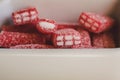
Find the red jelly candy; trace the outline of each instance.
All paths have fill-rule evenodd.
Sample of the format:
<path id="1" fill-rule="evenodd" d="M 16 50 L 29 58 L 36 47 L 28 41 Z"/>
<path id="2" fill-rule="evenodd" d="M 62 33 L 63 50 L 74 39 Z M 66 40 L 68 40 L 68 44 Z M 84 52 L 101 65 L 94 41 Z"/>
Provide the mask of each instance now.
<path id="1" fill-rule="evenodd" d="M 64 48 L 71 48 L 76 45 L 80 45 L 81 44 L 81 40 L 80 33 L 77 31 L 73 29 L 69 28 L 67 29 L 61 29 L 57 31 L 53 34 L 53 43 L 55 47 Z"/>
<path id="2" fill-rule="evenodd" d="M 41 44 L 28 44 L 24 45 L 18 45 L 10 47 L 12 49 L 46 49 L 55 48 L 51 45 Z"/>
<path id="3" fill-rule="evenodd" d="M 71 28 L 75 29 L 79 27 L 79 24 L 77 23 L 58 23 L 57 26 L 58 29 Z"/>
<path id="4" fill-rule="evenodd" d="M 2 31 L 0 34 L 0 47 L 6 47 L 6 48 L 17 45 L 26 44 L 36 44 L 43 43 L 41 44 L 45 43 L 45 39 L 40 35 L 36 33 L 24 33 L 14 32 L 10 32 Z"/>
<path id="5" fill-rule="evenodd" d="M 54 33 L 57 29 L 57 27 L 55 23 L 55 21 L 46 19 L 41 19 L 37 25 L 37 28 L 39 32 L 46 34 Z"/>
<path id="6" fill-rule="evenodd" d="M 113 36 L 109 33 L 104 33 L 100 34 L 94 34 L 92 39 L 93 47 L 100 48 L 115 48 L 115 44 L 113 38 Z"/>
<path id="7" fill-rule="evenodd" d="M 14 32 L 18 32 L 29 33 L 33 33 L 38 32 L 35 25 L 31 24 L 26 24 L 24 25 L 15 26 L 13 25 L 6 26 L 2 26 L 2 31 Z"/>
<path id="8" fill-rule="evenodd" d="M 90 31 L 95 33 L 99 33 L 107 30 L 112 26 L 113 22 L 114 21 L 110 18 L 106 16 L 101 15 L 93 13 L 85 12 L 84 12 L 80 15 L 79 22 L 84 28 L 85 28 Z"/>
<path id="9" fill-rule="evenodd" d="M 28 9 L 23 9 L 12 13 L 12 15 L 13 21 L 15 25 L 20 25 L 28 23 L 37 23 L 39 20 L 38 13 L 36 8 L 26 8 Z"/>
<path id="10" fill-rule="evenodd" d="M 91 40 L 89 32 L 81 28 L 79 28 L 76 30 L 80 33 L 81 39 L 81 44 L 79 46 L 75 46 L 72 48 L 89 48 L 93 45 L 91 45 Z"/>

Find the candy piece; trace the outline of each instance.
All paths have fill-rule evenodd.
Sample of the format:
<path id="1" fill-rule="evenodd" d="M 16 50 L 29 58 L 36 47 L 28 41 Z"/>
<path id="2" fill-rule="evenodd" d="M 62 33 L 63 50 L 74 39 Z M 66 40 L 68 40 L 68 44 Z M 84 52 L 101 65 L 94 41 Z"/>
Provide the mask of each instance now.
<path id="1" fill-rule="evenodd" d="M 58 23 L 57 26 L 58 29 L 71 28 L 75 29 L 79 27 L 79 24 L 77 23 Z"/>
<path id="2" fill-rule="evenodd" d="M 18 32 L 29 33 L 33 33 L 38 32 L 35 25 L 31 24 L 26 24 L 24 25 L 15 26 L 13 25 L 6 26 L 2 26 L 2 31 L 14 32 Z"/>
<path id="3" fill-rule="evenodd" d="M 64 48 L 71 48 L 76 45 L 80 45 L 81 44 L 81 40 L 80 33 L 77 31 L 73 29 L 69 28 L 67 29 L 61 29 L 57 31 L 53 34 L 53 43 L 55 47 Z"/>
<path id="4" fill-rule="evenodd" d="M 51 45 L 41 44 L 28 44 L 24 45 L 18 45 L 10 47 L 12 49 L 46 49 L 55 48 Z"/>
<path id="5" fill-rule="evenodd" d="M 45 43 L 45 39 L 40 35 L 36 33 L 24 33 L 14 32 L 10 32 L 2 31 L 0 34 L 0 47 L 4 47 L 9 48 L 11 46 L 19 45 L 24 44 L 34 44 Z"/>
<path id="6" fill-rule="evenodd" d="M 41 19 L 37 25 L 37 27 L 38 31 L 43 33 L 46 34 L 54 33 L 57 29 L 57 27 L 55 23 L 55 21 L 46 19 Z"/>
<path id="7" fill-rule="evenodd" d="M 115 44 L 113 38 L 113 36 L 109 33 L 104 33 L 100 34 L 94 34 L 92 39 L 93 47 L 102 48 L 115 48 Z"/>
<path id="8" fill-rule="evenodd" d="M 84 12 L 80 15 L 79 22 L 79 23 L 85 28 L 90 31 L 94 33 L 99 33 L 107 30 L 112 26 L 113 22 L 114 21 L 110 18 L 106 16 L 101 15 L 93 13 Z"/>
<path id="9" fill-rule="evenodd" d="M 78 46 L 73 46 L 73 48 L 89 48 L 93 45 L 91 45 L 91 40 L 89 32 L 81 28 L 79 28 L 76 30 L 80 33 L 81 39 L 81 44 Z"/>
<path id="10" fill-rule="evenodd" d="M 38 13 L 36 8 L 25 8 L 27 9 L 23 9 L 12 13 L 12 15 L 13 21 L 15 25 L 20 25 L 28 23 L 37 23 L 39 20 Z"/>

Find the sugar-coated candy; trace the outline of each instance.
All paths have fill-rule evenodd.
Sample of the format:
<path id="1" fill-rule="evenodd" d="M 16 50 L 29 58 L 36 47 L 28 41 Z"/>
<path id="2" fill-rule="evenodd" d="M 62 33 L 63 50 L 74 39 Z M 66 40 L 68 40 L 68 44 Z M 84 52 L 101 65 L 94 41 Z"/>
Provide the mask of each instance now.
<path id="1" fill-rule="evenodd" d="M 40 35 L 36 33 L 26 33 L 12 32 L 2 31 L 0 34 L 0 47 L 3 47 L 8 48 L 12 46 L 24 44 L 34 44 L 45 43 L 45 38 L 44 38 Z"/>
<path id="2" fill-rule="evenodd" d="M 23 25 L 15 25 L 17 26 L 13 25 L 6 25 L 2 26 L 2 31 L 14 32 L 18 32 L 29 33 L 34 33 L 38 32 L 35 25 L 33 24 L 27 24 Z"/>
<path id="3" fill-rule="evenodd" d="M 71 48 L 76 45 L 76 46 L 81 44 L 81 40 L 80 33 L 77 31 L 73 29 L 69 28 L 65 29 L 61 29 L 57 31 L 53 34 L 53 43 L 55 47 L 64 48 Z"/>
<path id="4" fill-rule="evenodd" d="M 77 29 L 80 25 L 77 23 L 57 23 L 57 28 L 59 29 L 70 28 Z"/>
<path id="5" fill-rule="evenodd" d="M 83 27 L 91 32 L 95 33 L 99 33 L 103 32 L 107 30 L 111 27 L 113 23 L 113 19 L 109 18 L 109 17 L 97 14 L 88 12 L 85 12 L 81 13 L 81 14 L 79 18 L 79 22 L 82 27 L 83 25 Z"/>
<path id="6" fill-rule="evenodd" d="M 76 46 L 73 46 L 73 48 L 89 48 L 93 45 L 91 45 L 91 40 L 89 32 L 82 28 L 78 28 L 77 30 L 80 34 L 81 38 L 81 44 Z"/>
<path id="7" fill-rule="evenodd" d="M 115 44 L 112 34 L 108 33 L 103 33 L 101 34 L 94 34 L 92 38 L 93 47 L 100 48 L 115 48 Z"/>
<path id="8" fill-rule="evenodd" d="M 54 33 L 57 29 L 57 27 L 54 20 L 44 19 L 40 19 L 36 27 L 37 27 L 38 31 L 44 34 L 49 34 Z"/>
<path id="9" fill-rule="evenodd" d="M 28 23 L 37 23 L 39 21 L 38 12 L 36 8 L 32 7 L 32 8 L 21 9 L 21 10 L 14 12 L 12 14 L 13 21 L 15 25 L 22 25 Z"/>

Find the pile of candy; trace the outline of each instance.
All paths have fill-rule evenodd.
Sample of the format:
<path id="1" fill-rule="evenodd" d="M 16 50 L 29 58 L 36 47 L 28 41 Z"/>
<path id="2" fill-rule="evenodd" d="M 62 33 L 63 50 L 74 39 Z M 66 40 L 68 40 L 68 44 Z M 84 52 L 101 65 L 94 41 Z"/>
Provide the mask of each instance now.
<path id="1" fill-rule="evenodd" d="M 89 48 L 115 48 L 115 45 L 112 34 L 109 31 L 111 27 L 113 24 L 113 20 L 110 18 L 109 17 L 93 13 L 88 12 L 84 12 L 80 14 L 79 20 L 78 24 L 67 23 L 65 24 L 59 24 L 54 21 L 55 20 L 42 19 L 38 18 L 39 14 L 36 8 L 26 8 L 12 13 L 12 17 L 14 25 L 5 26 L 2 26 L 2 30 L 0 34 L 0 47 L 2 48 L 21 49 L 43 49 L 58 48 L 56 49 L 63 48 L 70 48 L 74 49 Z"/>

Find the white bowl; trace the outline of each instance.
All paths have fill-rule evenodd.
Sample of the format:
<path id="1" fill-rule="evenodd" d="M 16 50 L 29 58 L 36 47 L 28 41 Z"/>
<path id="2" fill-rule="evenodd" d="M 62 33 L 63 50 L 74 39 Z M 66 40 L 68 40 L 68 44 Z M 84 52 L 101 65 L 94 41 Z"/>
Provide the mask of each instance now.
<path id="1" fill-rule="evenodd" d="M 120 50 L 119 48 L 117 49 L 82 49 L 78 50 L 74 49 L 75 50 L 67 49 L 58 49 L 56 50 L 52 49 L 48 50 L 44 49 L 40 50 L 19 50 L 1 49 L 0 52 L 0 80 L 120 80 Z M 58 22 L 73 22 L 73 23 L 77 22 L 78 17 L 81 11 L 92 11 L 98 13 L 104 14 L 108 14 L 111 10 L 115 4 L 117 0 L 45 0 L 16 0 L 3 0 L 1 1 L 0 2 L 0 22 L 1 26 L 4 23 L 5 19 L 9 18 L 12 12 L 13 11 L 22 8 L 30 6 L 34 6 L 38 8 L 40 15 L 41 18 L 47 18 L 54 19 Z"/>

